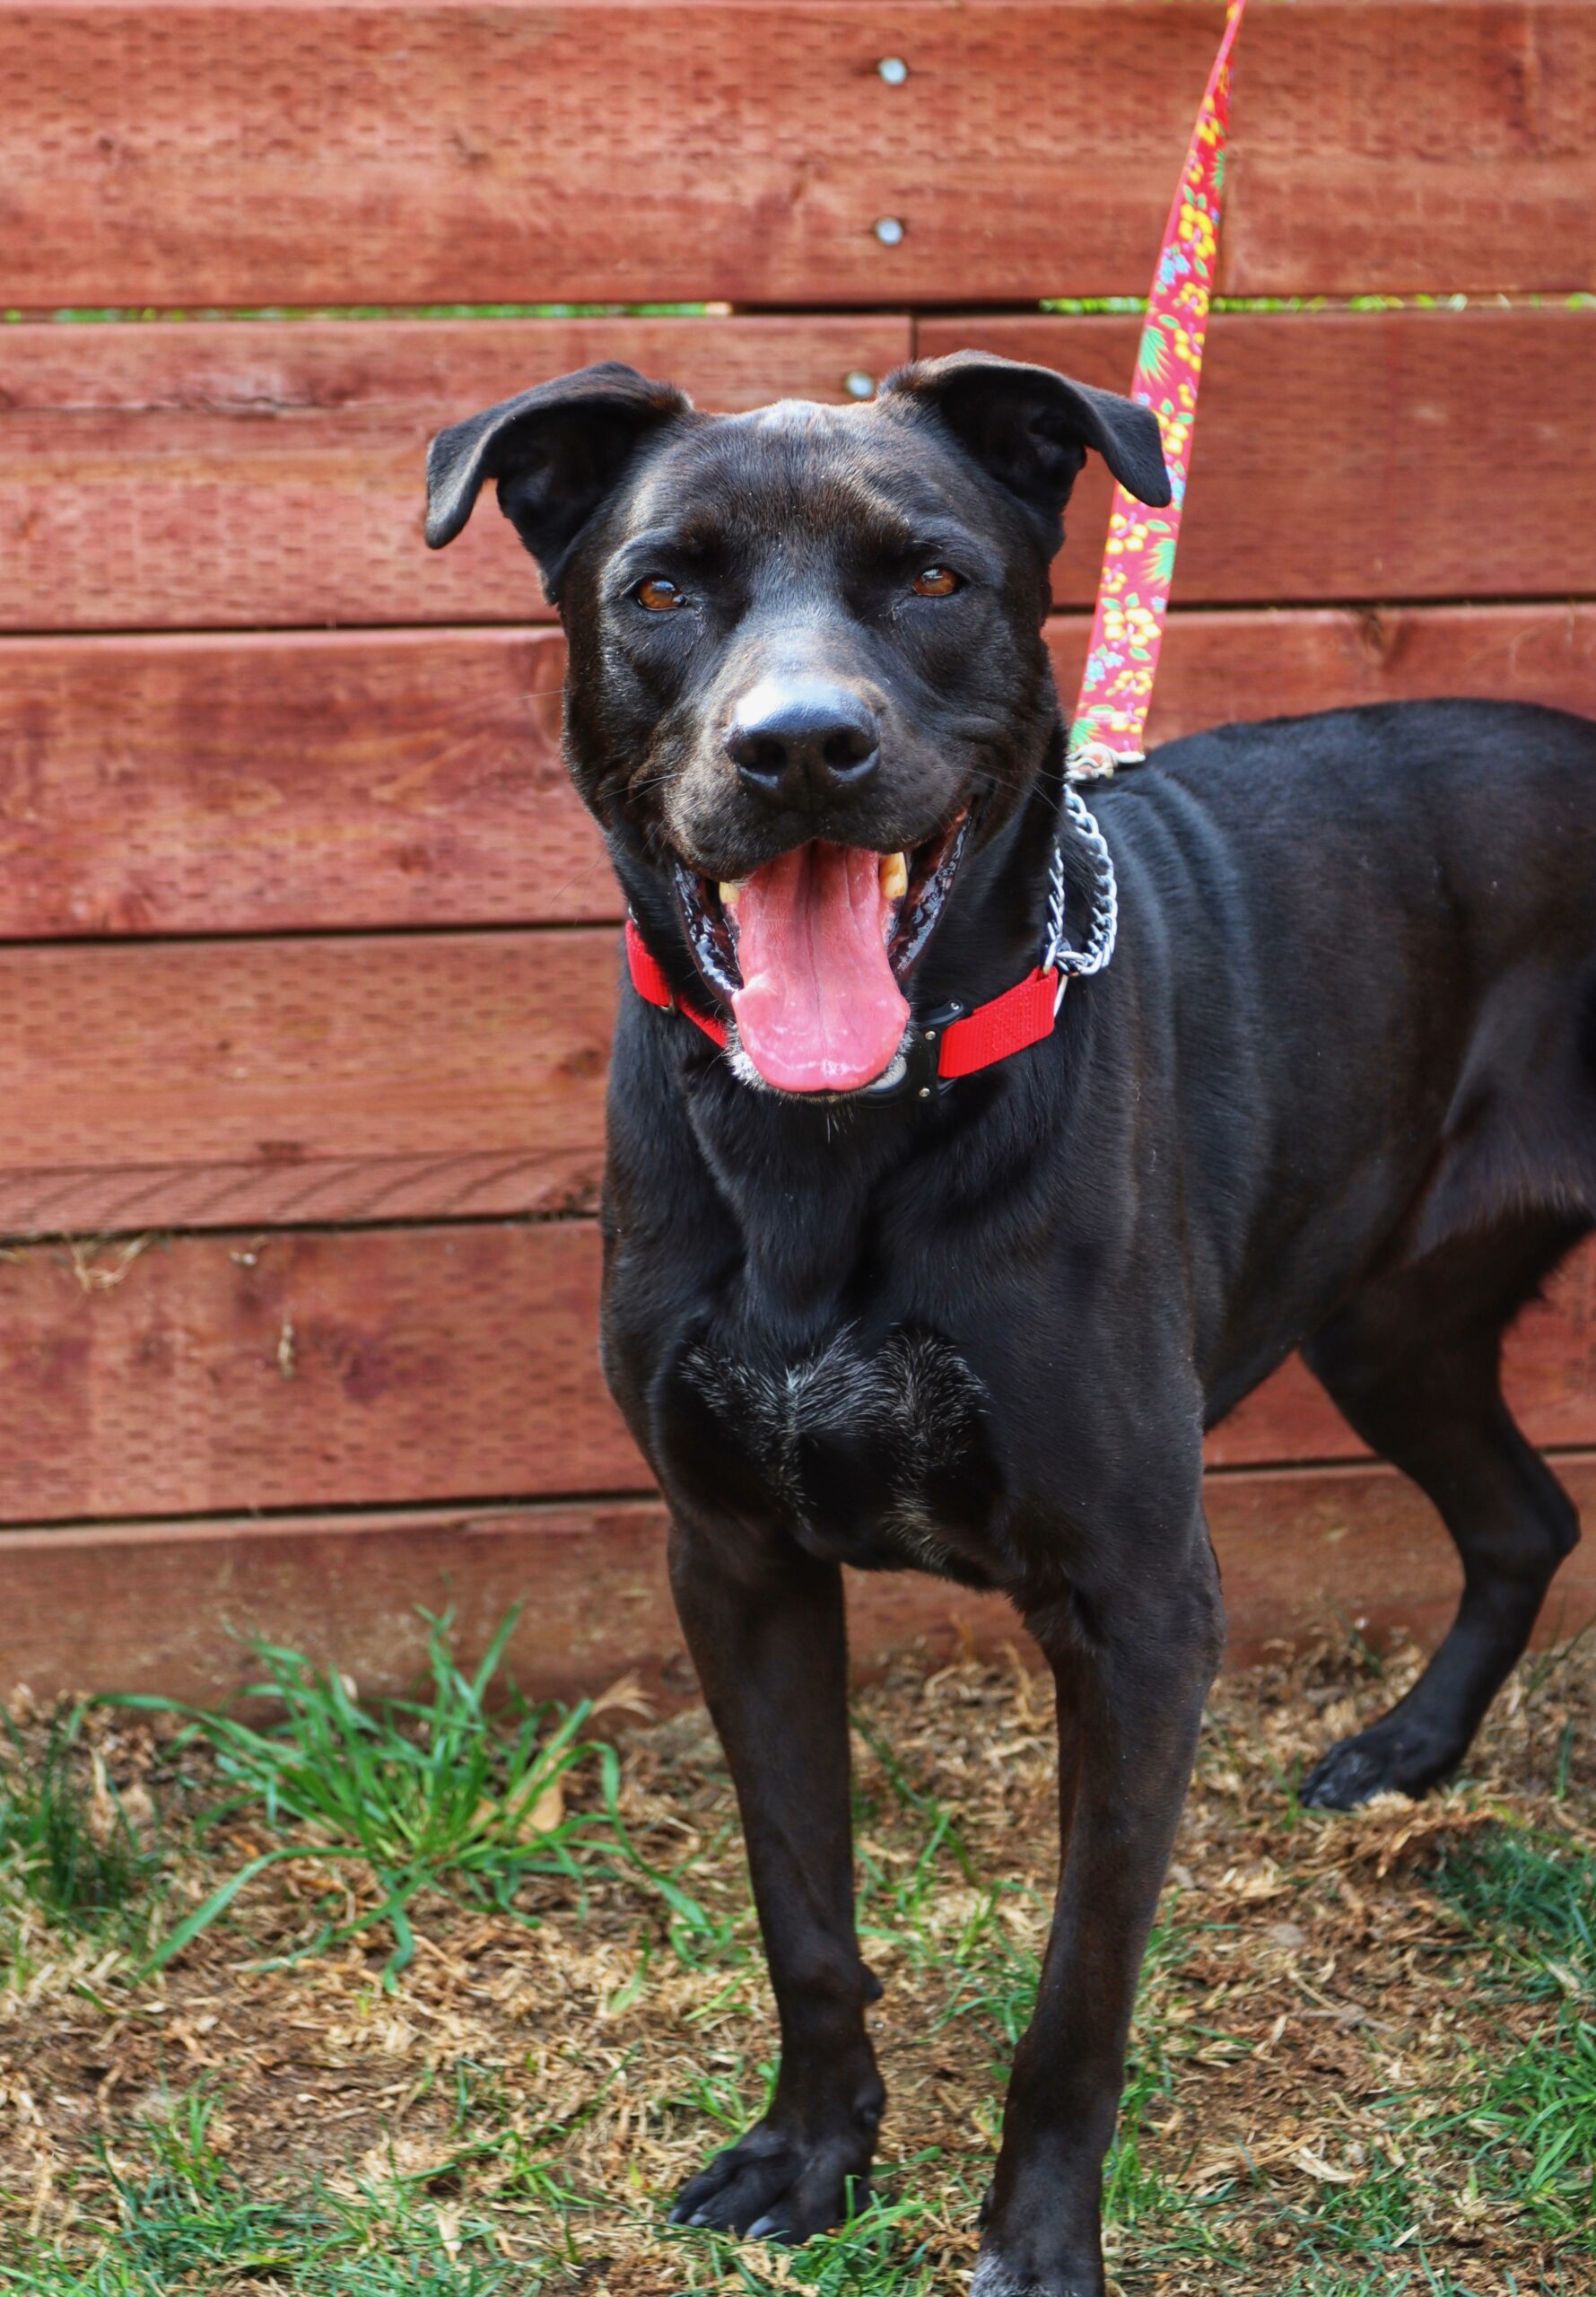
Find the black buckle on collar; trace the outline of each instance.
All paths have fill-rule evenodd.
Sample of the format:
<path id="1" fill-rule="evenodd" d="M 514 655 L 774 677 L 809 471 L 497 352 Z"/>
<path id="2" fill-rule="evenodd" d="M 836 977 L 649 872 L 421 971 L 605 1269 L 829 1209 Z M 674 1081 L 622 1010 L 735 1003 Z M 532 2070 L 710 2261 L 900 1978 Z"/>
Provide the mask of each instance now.
<path id="1" fill-rule="evenodd" d="M 883 1102 L 908 1098 L 923 1100 L 940 1096 L 958 1080 L 938 1074 L 942 1039 L 946 1028 L 964 1016 L 966 1009 L 962 1000 L 952 1000 L 929 1011 L 911 1024 L 906 1045 L 895 1064 L 878 1080 L 859 1089 L 855 1097 Z"/>

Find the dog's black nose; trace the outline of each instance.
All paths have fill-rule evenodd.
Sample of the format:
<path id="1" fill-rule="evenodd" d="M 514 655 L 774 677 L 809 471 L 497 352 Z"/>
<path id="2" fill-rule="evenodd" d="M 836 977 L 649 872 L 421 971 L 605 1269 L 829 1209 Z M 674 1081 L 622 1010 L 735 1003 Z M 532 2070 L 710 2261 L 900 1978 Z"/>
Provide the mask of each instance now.
<path id="1" fill-rule="evenodd" d="M 784 805 L 825 799 L 860 784 L 874 773 L 878 762 L 878 730 L 872 712 L 860 698 L 844 687 L 819 679 L 763 679 L 737 703 L 725 747 L 746 788 Z"/>

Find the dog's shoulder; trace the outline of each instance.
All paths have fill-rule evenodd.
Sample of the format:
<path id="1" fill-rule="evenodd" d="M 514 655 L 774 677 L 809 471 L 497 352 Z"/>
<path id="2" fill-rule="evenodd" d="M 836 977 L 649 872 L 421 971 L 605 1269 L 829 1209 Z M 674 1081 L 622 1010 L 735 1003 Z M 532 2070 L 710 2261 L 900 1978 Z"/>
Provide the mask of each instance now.
<path id="1" fill-rule="evenodd" d="M 1167 742 L 1092 799 L 1108 836 L 1132 853 L 1177 846 L 1195 857 L 1205 845 L 1272 869 L 1292 857 L 1364 860 L 1382 850 L 1421 850 L 1468 881 L 1478 860 L 1511 847 L 1531 857 L 1541 844 L 1571 839 L 1587 851 L 1596 837 L 1596 721 L 1545 705 L 1455 698 L 1371 703 L 1307 715 L 1229 723 Z"/>

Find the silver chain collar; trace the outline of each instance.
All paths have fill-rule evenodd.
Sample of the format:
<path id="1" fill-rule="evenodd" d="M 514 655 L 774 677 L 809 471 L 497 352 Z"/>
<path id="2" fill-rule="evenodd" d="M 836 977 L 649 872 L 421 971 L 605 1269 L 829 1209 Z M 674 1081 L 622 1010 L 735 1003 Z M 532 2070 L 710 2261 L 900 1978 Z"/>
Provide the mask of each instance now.
<path id="1" fill-rule="evenodd" d="M 1062 809 L 1095 864 L 1089 932 L 1085 949 L 1074 949 L 1065 944 L 1066 871 L 1062 835 L 1055 834 L 1051 856 L 1046 934 L 1041 965 L 1043 972 L 1057 967 L 1059 978 L 1054 1011 L 1060 1006 L 1068 978 L 1088 976 L 1103 970 L 1112 957 L 1117 934 L 1118 913 L 1117 884 L 1112 855 L 1097 823 L 1071 781 L 1065 782 Z"/>

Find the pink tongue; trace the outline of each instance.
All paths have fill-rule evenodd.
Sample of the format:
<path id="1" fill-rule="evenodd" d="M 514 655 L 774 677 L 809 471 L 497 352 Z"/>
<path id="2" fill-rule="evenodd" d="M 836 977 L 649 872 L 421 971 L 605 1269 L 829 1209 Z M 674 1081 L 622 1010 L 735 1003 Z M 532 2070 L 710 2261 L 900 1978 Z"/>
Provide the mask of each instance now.
<path id="1" fill-rule="evenodd" d="M 813 841 L 761 869 L 746 881 L 737 904 L 737 953 L 744 985 L 732 999 L 741 1044 L 761 1075 L 772 1085 L 794 1092 L 850 1090 L 868 1083 L 884 1072 L 898 1049 L 910 1013 L 891 968 L 885 942 L 890 909 L 879 886 L 880 857 L 871 851 Z"/>

